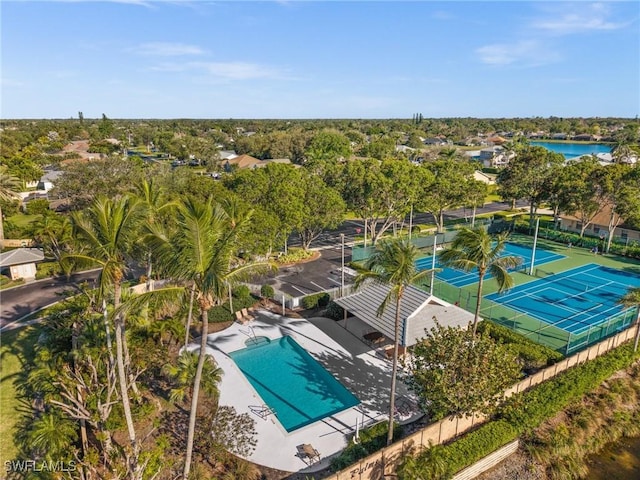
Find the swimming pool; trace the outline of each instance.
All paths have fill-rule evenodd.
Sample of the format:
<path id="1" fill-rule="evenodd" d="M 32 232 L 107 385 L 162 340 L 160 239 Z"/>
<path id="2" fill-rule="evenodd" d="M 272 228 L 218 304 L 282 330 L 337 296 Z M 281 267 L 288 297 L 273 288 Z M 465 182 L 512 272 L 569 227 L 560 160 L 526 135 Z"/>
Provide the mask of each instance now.
<path id="1" fill-rule="evenodd" d="M 291 432 L 302 427 L 359 404 L 361 402 L 339 382 L 291 337 L 287 336 L 236 351 L 229 354 L 239 368 L 265 403 L 274 411 L 275 415 L 287 432 Z"/>

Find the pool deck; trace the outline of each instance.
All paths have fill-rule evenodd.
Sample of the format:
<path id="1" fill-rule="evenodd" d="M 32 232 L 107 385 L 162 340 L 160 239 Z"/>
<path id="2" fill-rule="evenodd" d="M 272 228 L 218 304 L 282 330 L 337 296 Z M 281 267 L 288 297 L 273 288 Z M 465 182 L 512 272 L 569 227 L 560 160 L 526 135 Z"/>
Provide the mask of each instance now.
<path id="1" fill-rule="evenodd" d="M 360 339 L 367 326 L 355 318 L 348 318 L 347 330 L 344 323 L 325 318 L 304 319 L 284 317 L 265 310 L 259 310 L 255 313 L 256 319 L 245 325 L 235 323 L 226 329 L 208 336 L 208 351 L 224 372 L 219 388 L 220 394 L 219 405 L 234 406 L 238 414 L 246 413 L 255 419 L 258 443 L 254 451 L 247 459 L 254 463 L 289 472 L 311 472 L 320 470 L 328 466 L 331 457 L 343 450 L 355 432 L 356 421 L 363 422 L 367 426 L 387 419 L 391 363 Z M 272 414 L 264 419 L 255 414 L 250 407 L 264 405 L 263 401 L 227 353 L 245 348 L 245 341 L 253 334 L 274 339 L 289 335 L 360 400 L 360 404 L 309 425 L 288 433 Z M 297 456 L 297 445 L 310 444 L 321 454 L 321 461 L 310 466 Z M 398 381 L 396 398 L 411 398 L 404 384 Z M 416 411 L 401 423 L 419 418 L 421 414 Z M 197 344 L 191 344 L 189 350 L 198 348 Z"/>

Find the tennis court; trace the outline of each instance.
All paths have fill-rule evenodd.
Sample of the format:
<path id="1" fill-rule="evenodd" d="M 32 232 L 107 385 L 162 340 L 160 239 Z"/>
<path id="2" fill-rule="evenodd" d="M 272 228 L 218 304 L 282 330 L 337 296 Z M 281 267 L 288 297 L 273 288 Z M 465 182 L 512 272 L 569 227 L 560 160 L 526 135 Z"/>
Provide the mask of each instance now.
<path id="1" fill-rule="evenodd" d="M 546 330 L 546 335 L 552 332 L 545 325 L 553 326 L 553 330 L 559 329 L 566 333 L 560 336 L 566 338 L 568 350 L 572 350 L 626 328 L 634 319 L 634 314 L 626 315 L 631 309 L 626 309 L 617 303 L 621 296 L 628 292 L 629 288 L 640 287 L 640 275 L 595 264 L 586 265 L 520 285 L 503 294 L 494 293 L 485 297 L 489 301 L 498 303 L 524 315 L 517 318 L 516 330 L 524 330 L 530 333 Z M 528 317 L 535 319 L 530 322 L 525 321 Z"/>
<path id="2" fill-rule="evenodd" d="M 467 272 L 449 267 L 444 267 L 439 261 L 436 254 L 436 268 L 441 268 L 442 270 L 436 274 L 436 278 L 444 281 L 456 287 L 463 287 L 478 282 L 478 276 L 477 269 Z M 516 256 L 522 258 L 522 264 L 517 270 L 528 271 L 531 265 L 532 247 L 508 242 L 510 243 L 505 243 L 504 256 Z M 564 256 L 538 247 L 535 253 L 535 265 L 540 265 L 564 258 Z M 432 266 L 432 256 L 427 256 L 416 261 L 416 267 L 420 270 L 430 269 Z M 485 276 L 485 280 L 490 279 L 491 275 L 488 272 Z"/>

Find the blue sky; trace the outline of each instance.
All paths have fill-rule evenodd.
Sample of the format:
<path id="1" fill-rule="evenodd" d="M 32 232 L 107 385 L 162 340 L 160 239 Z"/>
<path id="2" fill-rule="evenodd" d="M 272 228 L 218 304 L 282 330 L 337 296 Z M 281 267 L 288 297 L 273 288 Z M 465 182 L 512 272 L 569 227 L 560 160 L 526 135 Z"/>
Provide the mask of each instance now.
<path id="1" fill-rule="evenodd" d="M 111 118 L 409 118 L 418 111 L 426 117 L 579 117 L 610 116 L 633 117 L 640 113 L 640 2 L 474 2 L 380 1 L 375 2 L 241 1 L 163 1 L 141 0 L 96 1 L 35 1 L 5 0 L 0 2 L 1 32 L 1 118 L 70 118 L 82 111 L 86 118 L 96 118 L 104 114 Z"/>

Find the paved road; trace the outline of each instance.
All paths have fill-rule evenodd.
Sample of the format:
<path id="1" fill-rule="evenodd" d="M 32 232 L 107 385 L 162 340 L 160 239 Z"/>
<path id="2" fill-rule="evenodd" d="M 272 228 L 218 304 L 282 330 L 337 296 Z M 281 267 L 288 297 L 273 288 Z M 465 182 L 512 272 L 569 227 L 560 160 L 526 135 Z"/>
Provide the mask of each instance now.
<path id="1" fill-rule="evenodd" d="M 59 301 L 69 295 L 77 292 L 77 285 L 85 281 L 92 282 L 98 277 L 99 270 L 78 273 L 71 276 L 70 282 L 64 277 L 46 279 L 28 283 L 18 287 L 0 291 L 0 328 L 25 316 L 39 309 Z"/>

